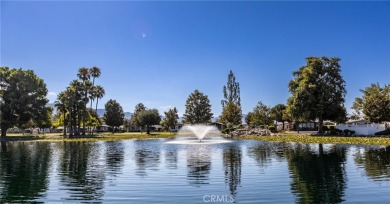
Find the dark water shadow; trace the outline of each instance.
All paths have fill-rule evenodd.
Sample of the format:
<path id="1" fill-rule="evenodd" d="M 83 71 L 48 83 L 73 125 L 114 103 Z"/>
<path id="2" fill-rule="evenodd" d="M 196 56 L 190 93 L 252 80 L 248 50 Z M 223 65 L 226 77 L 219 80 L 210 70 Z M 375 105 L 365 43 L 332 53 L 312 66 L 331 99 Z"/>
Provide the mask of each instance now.
<path id="1" fill-rule="evenodd" d="M 52 156 L 50 143 L 14 142 L 1 142 L 0 155 L 0 203 L 9 203 L 32 202 L 37 199 L 45 197 L 45 194 L 48 188 L 49 178 L 48 180 Z"/>

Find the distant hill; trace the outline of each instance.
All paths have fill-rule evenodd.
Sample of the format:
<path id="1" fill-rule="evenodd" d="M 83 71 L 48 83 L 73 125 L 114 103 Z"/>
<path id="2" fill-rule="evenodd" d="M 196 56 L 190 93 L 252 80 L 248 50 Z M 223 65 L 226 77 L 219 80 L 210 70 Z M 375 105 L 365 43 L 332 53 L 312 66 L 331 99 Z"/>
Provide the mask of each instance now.
<path id="1" fill-rule="evenodd" d="M 97 109 L 97 114 L 98 112 L 99 117 L 103 117 L 104 113 L 105 113 L 105 109 Z M 53 109 L 53 114 L 57 113 L 56 112 L 56 109 L 54 105 L 54 103 L 49 103 L 45 106 L 50 107 L 54 108 Z M 130 119 L 133 114 L 130 112 L 124 112 L 125 117 L 126 119 Z"/>
<path id="2" fill-rule="evenodd" d="M 105 113 L 105 109 L 97 109 L 97 114 L 98 112 L 99 117 L 103 117 L 104 113 Z M 124 112 L 125 118 L 126 119 L 130 119 L 133 114 L 134 113 L 129 112 Z"/>

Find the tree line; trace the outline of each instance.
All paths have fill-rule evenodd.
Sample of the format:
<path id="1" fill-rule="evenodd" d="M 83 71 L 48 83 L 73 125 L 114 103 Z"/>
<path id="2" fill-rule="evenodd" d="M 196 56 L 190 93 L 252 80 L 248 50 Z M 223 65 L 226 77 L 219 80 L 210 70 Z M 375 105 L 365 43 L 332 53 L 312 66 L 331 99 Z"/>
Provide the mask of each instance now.
<path id="1" fill-rule="evenodd" d="M 95 127 L 101 124 L 100 120 L 97 113 L 97 109 L 98 101 L 105 95 L 105 91 L 103 87 L 99 85 L 95 85 L 95 79 L 101 76 L 101 69 L 95 66 L 94 67 L 88 68 L 83 67 L 78 70 L 77 79 L 72 80 L 67 88 L 63 91 L 59 93 L 55 103 L 58 113 L 57 125 L 63 125 L 64 129 L 64 137 L 66 134 L 67 129 L 69 129 L 69 136 L 86 135 L 87 127 L 89 128 L 91 135 L 93 131 L 92 127 Z M 92 109 L 93 101 L 96 101 L 95 111 Z M 89 109 L 87 106 L 88 102 L 91 102 Z"/>
<path id="2" fill-rule="evenodd" d="M 70 129 L 69 135 L 85 135 L 88 126 L 89 133 L 93 135 L 94 128 L 103 122 L 114 128 L 123 125 L 128 128 L 130 124 L 139 127 L 146 127 L 148 134 L 152 125 L 160 124 L 166 129 L 174 128 L 178 121 L 178 110 L 174 107 L 165 112 L 162 119 L 157 109 L 145 107 L 142 103 L 137 104 L 131 119 L 125 121 L 123 109 L 117 101 L 110 99 L 105 105 L 105 112 L 102 122 L 97 114 L 98 101 L 106 94 L 103 87 L 95 84 L 95 79 L 100 77 L 102 71 L 97 67 L 87 68 L 83 67 L 78 70 L 77 79 L 73 80 L 65 90 L 59 93 L 55 105 L 58 113 L 51 119 L 53 109 L 45 106 L 48 101 L 46 84 L 32 70 L 12 69 L 5 67 L 0 67 L 0 102 L 1 106 L 0 117 L 1 135 L 5 136 L 8 129 L 14 127 L 49 127 L 62 125 L 66 136 L 66 129 Z M 293 122 L 297 124 L 304 122 L 317 121 L 319 126 L 318 131 L 322 132 L 323 122 L 328 119 L 337 122 L 344 122 L 348 119 L 345 106 L 346 84 L 341 74 L 340 58 L 316 57 L 307 57 L 305 65 L 292 73 L 294 78 L 288 83 L 288 88 L 291 95 L 285 104 L 278 104 L 273 107 L 268 106 L 260 101 L 256 105 L 245 117 L 246 124 L 252 127 L 272 125 L 274 121 L 282 122 L 283 126 L 287 122 Z M 386 84 L 382 87 L 377 82 L 366 88 L 361 90 L 363 96 L 355 99 L 352 108 L 354 112 L 350 119 L 366 119 L 372 122 L 390 121 L 390 85 Z M 240 87 L 233 72 L 229 71 L 227 83 L 222 89 L 223 97 L 221 101 L 222 109 L 218 122 L 223 123 L 227 128 L 238 127 L 242 122 L 242 113 L 240 93 Z M 208 96 L 196 89 L 188 97 L 186 101 L 183 123 L 195 124 L 211 122 L 212 117 L 211 106 Z M 95 102 L 95 109 L 93 109 L 93 102 Z M 91 107 L 86 107 L 89 102 Z"/>

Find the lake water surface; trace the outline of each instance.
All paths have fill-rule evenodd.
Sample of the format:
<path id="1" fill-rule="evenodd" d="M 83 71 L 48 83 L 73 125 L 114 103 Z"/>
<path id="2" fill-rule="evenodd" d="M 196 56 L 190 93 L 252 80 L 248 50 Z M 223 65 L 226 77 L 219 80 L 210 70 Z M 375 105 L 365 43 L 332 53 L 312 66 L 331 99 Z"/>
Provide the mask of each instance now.
<path id="1" fill-rule="evenodd" d="M 390 203 L 390 147 L 367 146 L 303 144 L 291 143 L 276 143 L 257 141 L 233 141 L 229 143 L 201 145 L 166 144 L 171 139 L 158 139 L 156 140 L 132 140 L 108 142 L 2 142 L 0 150 L 0 203 L 21 202 L 77 203 L 81 202 L 106 203 L 191 203 L 232 202 L 241 203 Z"/>

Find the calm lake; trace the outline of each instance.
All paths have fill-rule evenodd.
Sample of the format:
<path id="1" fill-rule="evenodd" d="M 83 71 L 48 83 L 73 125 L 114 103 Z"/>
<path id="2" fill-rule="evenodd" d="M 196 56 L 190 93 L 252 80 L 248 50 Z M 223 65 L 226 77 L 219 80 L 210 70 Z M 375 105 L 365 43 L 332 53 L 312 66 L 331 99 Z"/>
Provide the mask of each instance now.
<path id="1" fill-rule="evenodd" d="M 330 145 L 286 143 L 276 143 L 257 141 L 236 141 L 220 144 L 169 144 L 170 139 L 159 139 L 157 140 L 135 140 L 104 142 L 2 142 L 0 150 L 0 203 L 21 202 L 77 203 L 81 202 L 108 203 L 191 203 L 229 202 L 242 203 L 388 203 L 390 199 L 390 147 L 339 145 Z"/>

